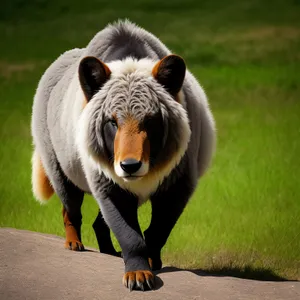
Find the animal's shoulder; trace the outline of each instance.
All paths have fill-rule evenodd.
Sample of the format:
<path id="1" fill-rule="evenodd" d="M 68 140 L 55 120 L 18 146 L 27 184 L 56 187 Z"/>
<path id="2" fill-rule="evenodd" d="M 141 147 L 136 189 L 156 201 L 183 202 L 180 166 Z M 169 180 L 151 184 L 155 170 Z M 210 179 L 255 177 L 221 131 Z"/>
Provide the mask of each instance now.
<path id="1" fill-rule="evenodd" d="M 72 65 L 79 60 L 83 53 L 84 49 L 77 49 L 77 48 L 65 52 L 58 57 L 48 68 L 45 72 L 41 80 L 41 83 L 45 85 L 53 88 L 55 84 L 56 83 L 62 78 L 68 68 Z"/>

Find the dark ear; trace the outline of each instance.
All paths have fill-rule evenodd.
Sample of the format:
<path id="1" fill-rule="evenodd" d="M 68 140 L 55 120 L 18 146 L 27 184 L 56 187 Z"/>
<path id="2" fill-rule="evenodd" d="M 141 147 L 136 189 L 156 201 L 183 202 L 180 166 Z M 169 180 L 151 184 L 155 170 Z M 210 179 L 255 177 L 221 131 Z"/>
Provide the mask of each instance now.
<path id="1" fill-rule="evenodd" d="M 156 64 L 152 71 L 153 76 L 159 83 L 165 87 L 165 88 L 171 95 L 175 97 L 180 90 L 182 86 L 185 77 L 186 67 L 184 60 L 180 57 L 176 55 L 170 55 L 165 57 Z"/>
<path id="2" fill-rule="evenodd" d="M 94 94 L 98 92 L 106 81 L 107 81 L 110 76 L 111 72 L 107 65 L 95 57 L 90 56 L 82 59 L 79 66 L 79 80 L 83 91 L 88 101 L 92 98 Z"/>

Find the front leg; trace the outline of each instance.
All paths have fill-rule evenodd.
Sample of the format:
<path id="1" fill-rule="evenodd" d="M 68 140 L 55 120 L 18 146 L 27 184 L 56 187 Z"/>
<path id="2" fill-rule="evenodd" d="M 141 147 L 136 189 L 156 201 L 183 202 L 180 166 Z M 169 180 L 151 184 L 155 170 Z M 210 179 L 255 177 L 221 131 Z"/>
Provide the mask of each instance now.
<path id="1" fill-rule="evenodd" d="M 114 248 L 111 238 L 110 234 L 110 230 L 103 218 L 101 211 L 99 209 L 99 212 L 93 224 L 93 228 L 98 242 L 100 252 L 103 253 L 115 256 L 118 256 L 118 254 Z"/>
<path id="2" fill-rule="evenodd" d="M 105 221 L 108 225 L 115 235 L 121 247 L 125 266 L 125 273 L 123 277 L 123 284 L 131 290 L 135 288 L 144 290 L 146 288 L 154 289 L 154 276 L 148 262 L 148 254 L 146 244 L 143 238 L 138 221 L 138 216 L 137 212 L 138 206 L 138 201 L 137 197 L 122 189 L 118 185 L 114 184 L 103 176 L 97 175 L 93 181 L 93 194 L 100 206 Z"/>
<path id="3" fill-rule="evenodd" d="M 163 188 L 151 197 L 152 209 L 152 219 L 149 228 L 144 233 L 149 255 L 149 260 L 152 270 L 158 270 L 162 268 L 161 251 L 178 219 L 182 213 L 195 187 L 188 175 L 189 174 L 183 175 L 166 188 Z"/>

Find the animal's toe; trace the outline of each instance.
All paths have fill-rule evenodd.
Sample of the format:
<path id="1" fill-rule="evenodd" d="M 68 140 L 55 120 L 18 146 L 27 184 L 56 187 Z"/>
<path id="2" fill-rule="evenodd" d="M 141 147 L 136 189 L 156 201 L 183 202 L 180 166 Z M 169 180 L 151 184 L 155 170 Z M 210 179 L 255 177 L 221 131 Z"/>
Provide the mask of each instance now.
<path id="1" fill-rule="evenodd" d="M 151 271 L 145 270 L 138 270 L 140 271 L 136 271 L 126 272 L 123 277 L 123 283 L 125 287 L 129 288 L 130 292 L 134 289 L 145 291 L 143 290 L 150 290 L 154 289 L 155 285 L 155 279 L 154 275 Z"/>
<path id="2" fill-rule="evenodd" d="M 79 241 L 71 241 L 67 240 L 65 243 L 65 248 L 73 251 L 84 251 L 84 247 L 82 243 Z"/>

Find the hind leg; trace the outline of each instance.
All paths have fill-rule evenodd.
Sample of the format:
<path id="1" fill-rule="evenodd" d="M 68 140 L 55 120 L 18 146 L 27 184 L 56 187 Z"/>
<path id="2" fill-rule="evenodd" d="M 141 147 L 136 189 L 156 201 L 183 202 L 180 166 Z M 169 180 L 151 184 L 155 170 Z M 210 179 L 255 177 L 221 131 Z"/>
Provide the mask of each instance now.
<path id="1" fill-rule="evenodd" d="M 83 192 L 76 187 L 69 181 L 65 177 L 60 168 L 58 163 L 55 158 L 54 163 L 46 165 L 50 171 L 56 170 L 53 177 L 51 183 L 45 169 L 40 156 L 36 149 L 35 149 L 32 160 L 32 185 L 35 196 L 38 200 L 42 202 L 50 198 L 54 191 L 58 194 L 63 204 L 63 220 L 65 228 L 66 236 L 65 248 L 82 251 L 84 248 L 81 242 L 81 234 L 80 230 L 82 217 L 81 214 L 81 207 L 84 195 Z M 43 160 L 47 163 L 47 160 Z"/>
<path id="2" fill-rule="evenodd" d="M 63 219 L 65 230 L 66 235 L 65 248 L 68 249 L 76 251 L 83 251 L 84 247 L 81 241 L 81 214 L 76 216 L 72 215 L 63 207 L 62 213 L 63 215 Z"/>
<path id="3" fill-rule="evenodd" d="M 83 201 L 84 193 L 63 176 L 61 176 L 59 185 L 53 184 L 54 189 L 59 197 L 63 205 L 63 209 L 62 211 L 65 230 L 66 235 L 65 248 L 76 251 L 81 251 L 85 249 L 81 241 L 81 227 L 82 221 L 81 206 Z"/>
<path id="4" fill-rule="evenodd" d="M 45 191 L 45 186 L 41 186 L 39 182 L 48 182 L 50 186 L 59 197 L 63 205 L 63 209 L 62 213 L 66 236 L 65 247 L 71 250 L 79 251 L 84 250 L 81 240 L 81 221 L 82 223 L 81 207 L 83 200 L 84 192 L 77 187 L 66 177 L 61 168 L 52 149 L 48 149 L 48 151 L 39 152 L 43 155 L 38 155 L 36 150 L 34 156 L 39 158 L 38 162 L 41 164 L 42 168 L 37 169 L 38 164 L 33 164 L 33 185 L 36 196 L 37 197 L 46 199 L 44 189 Z M 40 181 L 38 177 L 45 178 L 48 180 Z M 44 192 L 39 194 L 35 191 L 40 191 Z M 39 173 L 35 170 L 41 171 Z"/>
<path id="5" fill-rule="evenodd" d="M 98 242 L 100 252 L 103 253 L 115 256 L 120 256 L 116 251 L 112 243 L 111 237 L 110 234 L 110 230 L 103 218 L 101 211 L 99 209 L 99 212 L 93 224 L 93 228 Z"/>

